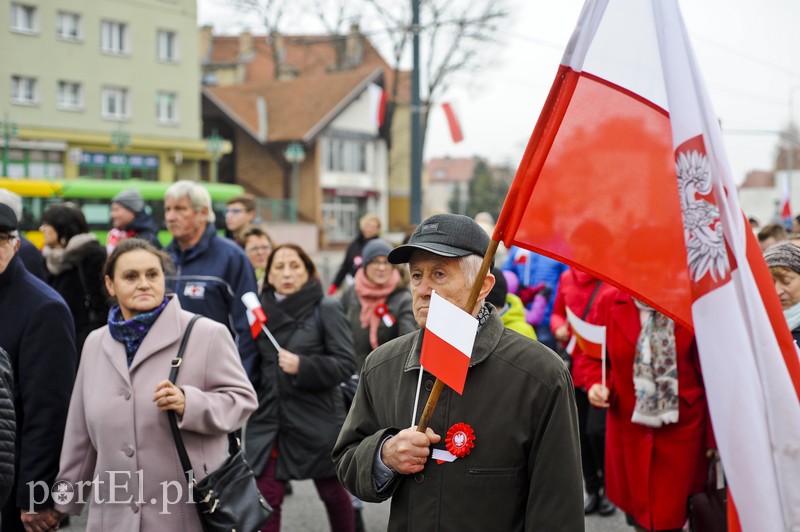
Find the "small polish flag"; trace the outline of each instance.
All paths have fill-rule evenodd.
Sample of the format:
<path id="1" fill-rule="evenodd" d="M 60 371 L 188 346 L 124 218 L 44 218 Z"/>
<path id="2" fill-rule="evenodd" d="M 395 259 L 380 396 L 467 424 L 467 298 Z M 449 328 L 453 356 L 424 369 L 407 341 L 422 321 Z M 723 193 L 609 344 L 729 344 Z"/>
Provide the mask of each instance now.
<path id="1" fill-rule="evenodd" d="M 573 335 L 567 347 L 568 353 L 572 354 L 576 344 L 580 348 L 581 352 L 592 358 L 599 360 L 605 360 L 606 336 L 606 327 L 592 324 L 585 321 L 578 317 L 567 306 L 566 310 L 567 320 L 572 330 Z"/>
<path id="2" fill-rule="evenodd" d="M 249 292 L 244 294 L 241 298 L 246 307 L 246 313 L 251 330 L 251 334 L 254 339 L 258 337 L 267 322 L 267 317 L 256 294 L 253 292 Z"/>
<path id="3" fill-rule="evenodd" d="M 420 358 L 420 363 L 430 372 L 459 394 L 462 394 L 470 361 L 478 325 L 477 319 L 432 291 Z"/>

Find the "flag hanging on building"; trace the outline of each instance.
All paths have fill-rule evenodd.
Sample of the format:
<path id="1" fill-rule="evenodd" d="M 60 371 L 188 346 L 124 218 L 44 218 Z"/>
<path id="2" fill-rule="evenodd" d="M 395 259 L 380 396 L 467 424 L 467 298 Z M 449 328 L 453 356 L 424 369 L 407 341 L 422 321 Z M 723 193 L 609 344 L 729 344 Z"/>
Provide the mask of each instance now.
<path id="1" fill-rule="evenodd" d="M 800 529 L 800 363 L 764 260 L 742 213 L 718 125 L 695 60 L 676 0 L 587 0 L 496 225 L 494 239 L 551 256 L 615 285 L 695 330 L 713 428 L 740 521 L 745 531 Z"/>
<path id="2" fill-rule="evenodd" d="M 384 89 L 375 83 L 368 84 L 368 92 L 370 100 L 370 106 L 373 123 L 377 128 L 381 128 L 384 124 L 386 108 L 386 93 Z"/>
<path id="3" fill-rule="evenodd" d="M 459 143 L 464 139 L 463 134 L 459 119 L 451 103 L 447 102 L 442 104 L 442 108 L 445 114 L 450 132 L 453 143 Z"/>
<path id="4" fill-rule="evenodd" d="M 419 362 L 428 371 L 458 393 L 462 395 L 478 325 L 477 319 L 432 291 Z"/>

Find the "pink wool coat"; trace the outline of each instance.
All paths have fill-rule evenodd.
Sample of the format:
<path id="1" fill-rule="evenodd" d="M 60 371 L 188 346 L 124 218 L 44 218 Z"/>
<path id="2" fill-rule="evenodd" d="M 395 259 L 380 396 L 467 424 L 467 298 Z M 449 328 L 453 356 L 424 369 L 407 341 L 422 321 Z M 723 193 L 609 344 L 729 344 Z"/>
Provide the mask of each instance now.
<path id="1" fill-rule="evenodd" d="M 83 494 L 83 501 L 90 503 L 87 531 L 202 531 L 194 505 L 186 504 L 191 499 L 170 432 L 167 415 L 152 402 L 156 384 L 167 378 L 181 339 L 192 314 L 181 309 L 174 296 L 150 329 L 128 369 L 124 345 L 111 337 L 107 326 L 93 332 L 86 341 L 70 405 L 57 479 L 70 482 L 73 500 L 55 504 L 58 510 L 75 515 L 85 507 L 79 500 L 76 483 L 94 481 L 91 493 Z M 256 394 L 246 375 L 230 333 L 224 326 L 204 317 L 195 322 L 176 381 L 185 394 L 185 411 L 178 424 L 198 481 L 217 469 L 228 456 L 227 433 L 241 427 L 257 406 Z M 179 486 L 182 494 L 179 502 L 169 503 L 178 499 Z"/>

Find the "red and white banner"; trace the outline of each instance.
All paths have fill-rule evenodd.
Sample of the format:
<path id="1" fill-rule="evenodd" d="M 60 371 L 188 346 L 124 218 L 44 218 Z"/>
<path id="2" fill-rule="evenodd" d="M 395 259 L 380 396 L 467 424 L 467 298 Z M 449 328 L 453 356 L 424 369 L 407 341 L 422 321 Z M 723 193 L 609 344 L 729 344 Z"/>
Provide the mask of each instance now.
<path id="1" fill-rule="evenodd" d="M 787 172 L 787 175 L 783 177 L 783 181 L 781 203 L 781 218 L 785 223 L 791 220 L 792 216 L 792 211 L 790 203 L 790 180 L 791 174 Z"/>
<path id="2" fill-rule="evenodd" d="M 456 112 L 451 103 L 447 102 L 442 104 L 442 108 L 445 114 L 450 132 L 453 143 L 459 143 L 464 139 L 463 134 L 459 119 Z"/>
<path id="3" fill-rule="evenodd" d="M 434 291 L 431 296 L 420 358 L 421 365 L 428 371 L 458 393 L 462 395 L 478 325 L 477 319 L 440 296 Z"/>
<path id="4" fill-rule="evenodd" d="M 380 128 L 383 124 L 385 119 L 386 101 L 386 92 L 377 84 L 372 83 L 368 85 L 368 93 L 370 100 L 370 105 L 372 121 L 376 128 Z"/>
<path id="5" fill-rule="evenodd" d="M 568 263 L 621 288 L 695 330 L 715 437 L 743 529 L 747 531 L 800 529 L 800 362 L 762 255 L 742 213 L 718 125 L 695 60 L 676 0 L 587 0 L 499 218 L 494 237 L 509 246 L 518 245 Z"/>
<path id="6" fill-rule="evenodd" d="M 577 316 L 567 307 L 565 307 L 568 322 L 572 332 L 572 337 L 566 348 L 568 353 L 572 354 L 576 343 L 583 354 L 595 359 L 605 361 L 606 343 L 606 326 L 601 326 L 592 324 L 583 320 Z"/>
<path id="7" fill-rule="evenodd" d="M 251 330 L 251 334 L 254 339 L 259 336 L 267 322 L 267 317 L 256 294 L 252 292 L 247 292 L 241 298 L 246 308 L 246 313 Z"/>

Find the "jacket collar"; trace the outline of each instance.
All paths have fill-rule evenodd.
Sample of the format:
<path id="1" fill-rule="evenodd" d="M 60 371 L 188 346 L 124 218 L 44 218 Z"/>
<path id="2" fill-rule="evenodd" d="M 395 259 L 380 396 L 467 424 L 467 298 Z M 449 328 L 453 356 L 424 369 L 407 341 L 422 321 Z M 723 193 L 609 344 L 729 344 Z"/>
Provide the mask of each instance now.
<path id="1" fill-rule="evenodd" d="M 127 366 L 124 345 L 112 338 L 110 334 L 105 334 L 101 345 L 104 352 L 109 358 L 112 364 L 127 381 L 131 373 L 148 358 L 173 344 L 178 342 L 183 332 L 180 322 L 181 308 L 177 297 L 173 295 L 168 303 L 145 337 L 135 355 L 129 369 Z M 164 378 L 168 377 L 170 367 L 164 367 Z"/>
<path id="2" fill-rule="evenodd" d="M 173 239 L 168 248 L 171 255 L 176 258 L 177 265 L 185 264 L 195 259 L 207 251 L 213 238 L 216 238 L 216 226 L 212 223 L 207 223 L 205 231 L 198 242 L 191 248 L 182 251 L 177 241 Z"/>
<path id="3" fill-rule="evenodd" d="M 504 325 L 495 308 L 491 305 L 487 305 L 490 311 L 489 317 L 485 324 L 479 330 L 476 337 L 472 352 L 469 366 L 472 367 L 486 360 L 498 345 L 504 329 Z M 419 360 L 424 332 L 424 328 L 417 333 L 406 361 L 404 371 L 418 370 L 420 366 Z"/>
<path id="4" fill-rule="evenodd" d="M 18 277 L 20 268 L 24 268 L 18 251 L 13 258 L 10 260 L 4 272 L 0 274 L 0 287 L 4 287 L 13 283 L 14 279 Z"/>

